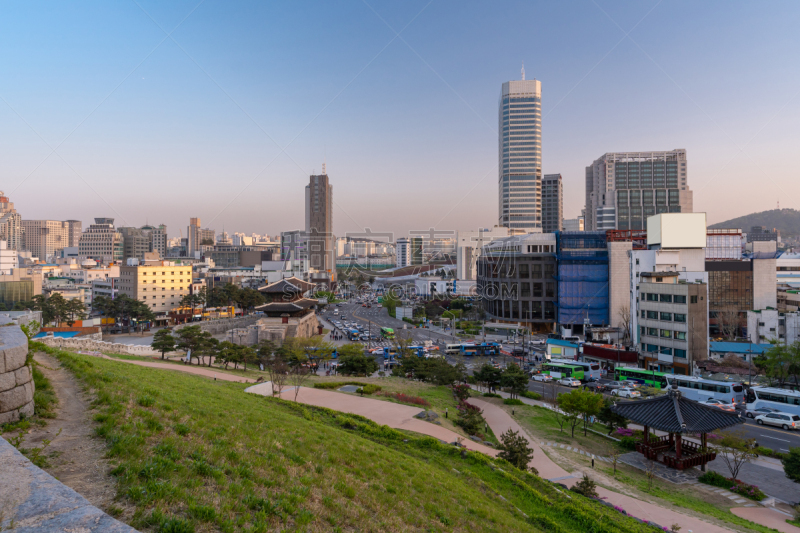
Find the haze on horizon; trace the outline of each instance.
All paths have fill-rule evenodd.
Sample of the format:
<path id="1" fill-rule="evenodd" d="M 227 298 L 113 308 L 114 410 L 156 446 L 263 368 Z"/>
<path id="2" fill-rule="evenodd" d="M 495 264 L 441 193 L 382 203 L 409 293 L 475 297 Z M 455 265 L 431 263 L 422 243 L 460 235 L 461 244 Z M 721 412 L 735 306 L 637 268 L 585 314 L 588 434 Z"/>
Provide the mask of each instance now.
<path id="1" fill-rule="evenodd" d="M 302 228 L 307 177 L 325 162 L 334 190 L 334 228 L 337 235 L 369 229 L 404 235 L 410 230 L 471 230 L 497 223 L 497 106 L 502 82 L 519 78 L 523 60 L 527 77 L 542 80 L 543 173 L 563 174 L 565 218 L 575 218 L 583 207 L 585 167 L 605 152 L 687 149 L 695 211 L 707 211 L 709 224 L 777 206 L 797 208 L 800 188 L 796 167 L 800 117 L 800 38 L 795 30 L 800 10 L 798 3 L 644 2 L 495 3 L 438 1 L 278 4 L 207 1 L 161 3 L 150 1 L 112 3 L 13 2 L 0 5 L 0 144 L 0 186 L 25 219 L 81 219 L 86 226 L 94 217 L 115 217 L 118 225 L 167 224 L 172 238 L 195 216 L 216 230 L 270 233 Z"/>

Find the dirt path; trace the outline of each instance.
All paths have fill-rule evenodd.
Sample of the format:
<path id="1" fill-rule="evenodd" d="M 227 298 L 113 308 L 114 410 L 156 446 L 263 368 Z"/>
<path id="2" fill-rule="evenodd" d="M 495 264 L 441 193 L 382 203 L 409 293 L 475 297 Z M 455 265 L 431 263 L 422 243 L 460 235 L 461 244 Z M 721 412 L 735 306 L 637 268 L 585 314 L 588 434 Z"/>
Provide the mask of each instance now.
<path id="1" fill-rule="evenodd" d="M 111 504 L 116 491 L 114 480 L 109 474 L 109 467 L 105 458 L 106 448 L 103 440 L 93 437 L 94 423 L 91 419 L 90 400 L 72 373 L 60 366 L 57 360 L 43 353 L 35 353 L 34 360 L 40 364 L 40 369 L 51 382 L 58 400 L 57 417 L 48 421 L 45 427 L 34 427 L 24 439 L 22 446 L 28 448 L 41 447 L 44 440 L 52 440 L 45 452 L 50 465 L 44 469 L 60 481 L 82 495 L 93 505 L 103 510 L 107 510 Z"/>

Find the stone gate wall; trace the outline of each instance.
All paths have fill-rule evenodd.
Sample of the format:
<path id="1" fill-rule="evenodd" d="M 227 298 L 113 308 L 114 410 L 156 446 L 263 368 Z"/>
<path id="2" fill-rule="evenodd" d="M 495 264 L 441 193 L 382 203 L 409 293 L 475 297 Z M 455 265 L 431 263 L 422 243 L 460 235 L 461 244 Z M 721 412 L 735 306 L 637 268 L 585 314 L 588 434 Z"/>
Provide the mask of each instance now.
<path id="1" fill-rule="evenodd" d="M 31 366 L 26 364 L 28 349 L 27 338 L 18 325 L 8 325 L 0 327 L 0 424 L 17 421 L 22 417 L 31 417 L 34 413 L 34 386 Z"/>

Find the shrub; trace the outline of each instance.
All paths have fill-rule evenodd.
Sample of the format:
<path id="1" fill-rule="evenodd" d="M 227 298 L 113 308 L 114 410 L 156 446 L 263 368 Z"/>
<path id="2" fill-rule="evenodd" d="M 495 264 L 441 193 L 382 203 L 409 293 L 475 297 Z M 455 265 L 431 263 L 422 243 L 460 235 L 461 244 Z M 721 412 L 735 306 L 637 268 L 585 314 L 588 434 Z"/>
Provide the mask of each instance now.
<path id="1" fill-rule="evenodd" d="M 615 435 L 618 437 L 633 437 L 634 433 L 634 431 L 630 429 L 626 428 L 617 428 Z"/>
<path id="2" fill-rule="evenodd" d="M 534 400 L 540 400 L 542 399 L 542 395 L 540 393 L 529 391 L 525 391 L 521 393 L 523 397 Z"/>
<path id="3" fill-rule="evenodd" d="M 501 435 L 500 453 L 498 455 L 519 469 L 524 471 L 528 471 L 528 464 L 533 458 L 534 450 L 529 446 L 529 442 L 519 433 L 510 429 Z"/>
<path id="4" fill-rule="evenodd" d="M 703 483 L 718 487 L 727 489 L 731 492 L 736 493 L 753 500 L 759 501 L 767 497 L 757 486 L 747 484 L 739 480 L 735 480 L 731 478 L 727 478 L 717 472 L 709 471 L 700 476 L 698 480 Z"/>
<path id="5" fill-rule="evenodd" d="M 624 449 L 629 450 L 634 450 L 636 446 L 637 440 L 633 437 L 627 436 L 623 436 L 620 440 L 620 444 Z"/>
<path id="6" fill-rule="evenodd" d="M 790 449 L 789 454 L 782 454 L 785 456 L 781 459 L 786 476 L 793 481 L 800 482 L 800 447 L 795 447 Z"/>
<path id="7" fill-rule="evenodd" d="M 468 434 L 473 435 L 482 430 L 485 423 L 485 421 L 482 416 L 482 409 L 465 402 L 460 402 L 458 406 L 458 416 L 455 423 L 463 428 Z"/>
<path id="8" fill-rule="evenodd" d="M 410 404 L 428 407 L 431 406 L 429 402 L 423 398 L 419 397 L 411 396 L 404 393 L 385 392 L 381 392 L 377 395 L 379 395 L 391 398 L 404 403 L 410 403 Z"/>
<path id="9" fill-rule="evenodd" d="M 357 391 L 361 393 L 369 395 L 373 394 L 382 390 L 383 389 L 379 386 L 372 384 L 366 384 Z"/>
<path id="10" fill-rule="evenodd" d="M 470 389 L 469 385 L 463 384 L 453 385 L 452 387 L 453 393 L 459 402 L 464 401 L 470 397 Z"/>
<path id="11" fill-rule="evenodd" d="M 725 477 L 717 472 L 711 471 L 707 471 L 698 478 L 700 482 L 714 486 L 721 487 L 727 487 L 731 484 Z"/>
<path id="12" fill-rule="evenodd" d="M 599 498 L 596 490 L 596 483 L 588 477 L 588 475 L 584 474 L 582 479 L 571 488 L 572 491 L 582 495 L 589 498 Z"/>
<path id="13" fill-rule="evenodd" d="M 503 400 L 504 405 L 526 405 L 521 400 L 517 399 L 508 398 Z"/>
<path id="14" fill-rule="evenodd" d="M 503 397 L 498 394 L 492 393 L 487 392 L 482 394 L 483 397 L 496 398 L 501 398 Z"/>

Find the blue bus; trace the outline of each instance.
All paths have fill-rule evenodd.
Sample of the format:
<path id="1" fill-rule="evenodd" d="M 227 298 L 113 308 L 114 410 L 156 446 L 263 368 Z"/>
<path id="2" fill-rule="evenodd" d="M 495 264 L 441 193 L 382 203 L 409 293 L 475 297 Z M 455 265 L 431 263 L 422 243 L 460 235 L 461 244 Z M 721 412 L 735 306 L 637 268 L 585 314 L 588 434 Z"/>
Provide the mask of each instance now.
<path id="1" fill-rule="evenodd" d="M 385 360 L 394 360 L 395 356 L 396 356 L 397 352 L 396 348 L 392 347 L 385 347 L 383 350 L 383 356 Z"/>
<path id="2" fill-rule="evenodd" d="M 409 346 L 408 349 L 412 354 L 417 356 L 421 358 L 425 356 L 425 351 L 423 347 L 421 346 Z"/>
<path id="3" fill-rule="evenodd" d="M 320 348 L 308 348 L 306 355 L 310 358 L 319 358 L 321 354 L 320 353 Z M 330 354 L 330 358 L 336 359 L 338 356 L 337 350 L 334 349 Z M 326 349 L 323 353 L 323 354 L 328 351 Z"/>
<path id="4" fill-rule="evenodd" d="M 360 333 L 357 329 L 349 329 L 347 332 L 348 339 L 352 341 L 355 341 L 359 339 Z"/>
<path id="5" fill-rule="evenodd" d="M 460 350 L 461 348 L 461 354 L 465 356 L 473 356 L 478 354 L 478 346 L 474 344 L 462 344 Z"/>
<path id="6" fill-rule="evenodd" d="M 499 343 L 491 342 L 486 342 L 488 343 L 483 343 L 476 346 L 477 350 L 477 355 L 486 356 L 492 356 L 500 354 L 501 345 Z"/>

